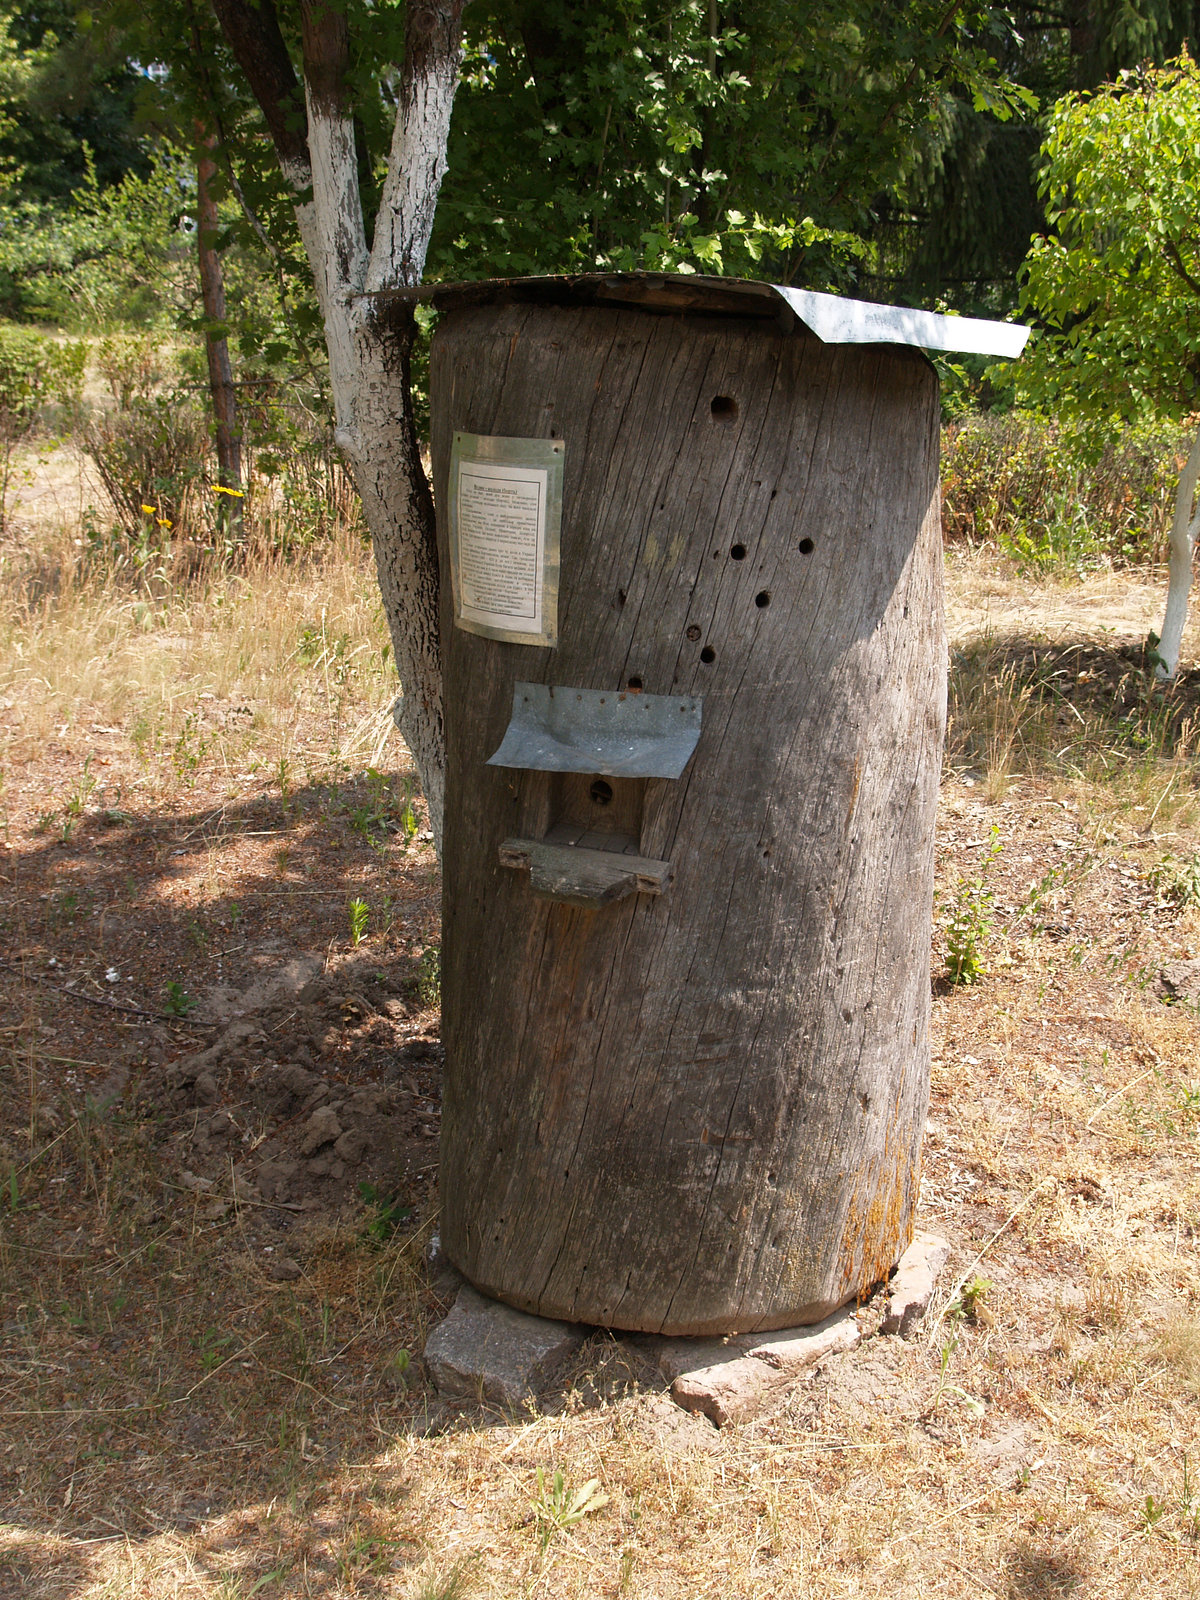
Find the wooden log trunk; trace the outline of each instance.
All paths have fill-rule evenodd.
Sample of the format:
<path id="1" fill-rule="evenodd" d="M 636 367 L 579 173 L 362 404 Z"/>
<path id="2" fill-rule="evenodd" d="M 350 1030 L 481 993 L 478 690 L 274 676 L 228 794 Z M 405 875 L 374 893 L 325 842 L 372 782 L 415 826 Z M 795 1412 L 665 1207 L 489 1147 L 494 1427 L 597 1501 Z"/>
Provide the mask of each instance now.
<path id="1" fill-rule="evenodd" d="M 443 572 L 447 571 L 447 474 L 452 432 L 565 440 L 558 647 L 498 643 L 455 627 L 448 591 L 443 600 L 447 770 L 443 960 L 445 1059 L 441 1227 L 449 1257 L 480 1290 L 536 1314 L 621 1328 L 692 1334 L 761 1330 L 814 1321 L 883 1280 L 910 1238 L 927 1101 L 933 834 L 946 694 L 937 471 L 938 383 L 928 360 L 910 348 L 826 346 L 799 327 L 713 316 L 667 317 L 632 309 L 490 305 L 445 313 L 432 345 L 433 457 Z M 582 824 L 590 792 L 556 775 L 486 766 L 509 722 L 515 681 L 703 697 L 701 738 L 681 779 L 613 780 L 617 804 L 642 858 L 671 865 L 660 893 L 632 892 L 594 909 L 539 897 L 514 863 L 513 840 L 545 838 L 562 807 Z"/>

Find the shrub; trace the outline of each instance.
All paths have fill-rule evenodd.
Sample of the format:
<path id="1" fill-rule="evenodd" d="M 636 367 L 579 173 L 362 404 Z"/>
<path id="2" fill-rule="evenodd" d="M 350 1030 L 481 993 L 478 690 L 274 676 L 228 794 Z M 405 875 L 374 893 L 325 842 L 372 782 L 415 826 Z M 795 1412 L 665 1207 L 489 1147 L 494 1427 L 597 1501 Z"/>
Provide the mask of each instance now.
<path id="1" fill-rule="evenodd" d="M 946 540 L 994 544 L 1027 570 L 1133 564 L 1163 559 L 1172 516 L 1174 489 L 1189 443 L 1174 423 L 1115 428 L 1100 451 L 1029 414 L 1011 413 L 1003 416 L 978 415 L 952 424 L 945 429 L 943 448 L 943 527 Z"/>
<path id="2" fill-rule="evenodd" d="M 81 401 L 87 350 L 83 341 L 57 341 L 26 328 L 0 325 L 0 416 L 6 429 L 16 427 L 28 430 L 44 417 L 50 406 L 58 405 L 69 411 L 77 411 Z"/>
<path id="3" fill-rule="evenodd" d="M 86 361 L 86 346 L 81 342 L 59 342 L 25 328 L 0 325 L 0 535 L 7 532 L 12 510 L 12 491 L 17 475 L 14 451 L 49 419 L 50 410 L 56 405 L 73 417 L 79 412 Z"/>
<path id="4" fill-rule="evenodd" d="M 207 423 L 201 411 L 169 394 L 134 397 L 128 407 L 98 415 L 87 426 L 83 441 L 123 528 L 132 540 L 140 538 L 150 526 L 167 532 L 181 525 L 190 503 L 202 492 L 208 439 Z"/>

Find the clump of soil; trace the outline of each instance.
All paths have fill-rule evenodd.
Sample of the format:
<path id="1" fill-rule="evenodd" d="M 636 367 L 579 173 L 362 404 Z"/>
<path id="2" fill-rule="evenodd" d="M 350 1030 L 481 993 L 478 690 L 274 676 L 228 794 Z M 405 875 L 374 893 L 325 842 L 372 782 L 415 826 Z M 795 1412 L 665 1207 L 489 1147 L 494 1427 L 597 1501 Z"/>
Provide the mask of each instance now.
<path id="1" fill-rule="evenodd" d="M 238 1200 L 322 1220 L 364 1200 L 382 1210 L 402 1199 L 410 1206 L 429 1191 L 439 1131 L 441 1047 L 434 1020 L 413 1016 L 400 984 L 365 961 L 348 958 L 310 976 L 316 961 L 295 960 L 259 973 L 239 996 L 228 987 L 214 999 L 228 1018 L 208 1046 L 178 1057 L 146 1092 L 174 1126 L 170 1162 L 181 1188 L 213 1196 L 206 1213 L 216 1218 Z"/>

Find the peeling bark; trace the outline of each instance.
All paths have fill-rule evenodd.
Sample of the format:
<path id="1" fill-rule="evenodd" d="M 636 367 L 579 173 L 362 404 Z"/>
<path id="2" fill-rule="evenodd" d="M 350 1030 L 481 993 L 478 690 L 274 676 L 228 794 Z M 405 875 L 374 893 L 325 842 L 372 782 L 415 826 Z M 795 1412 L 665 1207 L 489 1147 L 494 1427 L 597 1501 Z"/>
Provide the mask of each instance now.
<path id="1" fill-rule="evenodd" d="M 415 328 L 411 313 L 381 317 L 367 295 L 420 281 L 445 164 L 450 119 L 460 66 L 462 0 L 409 4 L 401 90 L 387 173 L 371 244 L 366 239 L 353 117 L 347 86 L 349 47 L 344 11 L 331 0 L 305 0 L 302 6 L 303 104 L 271 0 L 212 0 L 217 19 L 265 115 L 284 177 L 295 197 L 297 219 L 323 312 L 335 411 L 336 441 L 347 457 L 369 523 L 401 687 L 398 721 L 420 775 L 440 853 L 444 759 L 436 536 L 431 491 L 422 465 L 412 406 L 410 360 Z"/>
<path id="2" fill-rule="evenodd" d="M 420 283 L 440 185 L 446 168 L 446 150 L 453 102 L 461 63 L 461 0 L 436 5 L 410 4 L 406 32 L 406 58 L 386 180 L 380 204 L 366 286 L 368 292 Z"/>
<path id="3" fill-rule="evenodd" d="M 1196 505 L 1197 486 L 1200 481 L 1200 431 L 1194 439 L 1177 487 L 1170 541 L 1168 592 L 1160 642 L 1158 648 L 1159 662 L 1156 675 L 1161 679 L 1172 679 L 1177 671 L 1183 631 L 1187 619 L 1189 595 L 1192 581 L 1193 558 L 1200 529 L 1200 506 Z"/>

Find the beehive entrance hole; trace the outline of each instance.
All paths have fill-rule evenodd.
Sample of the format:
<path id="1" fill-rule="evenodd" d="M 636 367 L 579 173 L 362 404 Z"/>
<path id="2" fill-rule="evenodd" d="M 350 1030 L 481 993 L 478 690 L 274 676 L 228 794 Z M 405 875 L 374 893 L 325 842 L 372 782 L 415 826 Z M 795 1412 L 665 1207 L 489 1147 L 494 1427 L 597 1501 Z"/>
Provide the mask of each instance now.
<path id="1" fill-rule="evenodd" d="M 548 828 L 544 837 L 547 842 L 593 849 L 625 851 L 631 847 L 636 851 L 640 845 L 646 779 L 579 773 L 546 774 L 544 780 L 549 785 Z"/>

